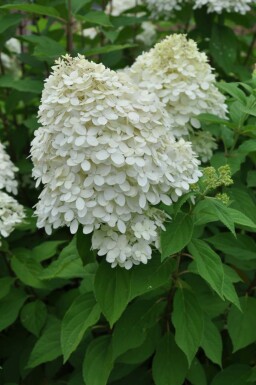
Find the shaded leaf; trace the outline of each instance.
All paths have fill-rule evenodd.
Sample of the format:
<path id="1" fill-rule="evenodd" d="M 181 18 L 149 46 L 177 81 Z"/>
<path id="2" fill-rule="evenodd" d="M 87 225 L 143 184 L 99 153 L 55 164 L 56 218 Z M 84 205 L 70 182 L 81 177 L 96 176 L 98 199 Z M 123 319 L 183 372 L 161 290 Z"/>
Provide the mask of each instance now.
<path id="1" fill-rule="evenodd" d="M 175 328 L 175 340 L 177 344 L 180 348 L 185 354 L 187 359 L 190 366 L 198 349 L 201 343 L 203 337 L 204 329 L 204 318 L 202 310 L 196 298 L 193 293 L 187 290 L 183 289 L 178 289 L 175 294 L 173 307 L 172 320 L 173 324 Z"/>
<path id="2" fill-rule="evenodd" d="M 190 241 L 192 236 L 193 230 L 193 221 L 191 217 L 187 214 L 183 213 L 179 213 L 171 222 L 166 225 L 166 231 L 162 231 L 161 235 L 161 239 L 162 259 L 163 260 L 169 256 L 174 254 L 182 250 Z"/>
<path id="3" fill-rule="evenodd" d="M 155 354 L 153 361 L 152 371 L 154 381 L 156 385 L 182 385 L 184 382 L 187 373 L 188 365 L 186 358 L 184 354 L 180 349 L 175 342 L 174 337 L 170 334 L 166 334 L 160 341 Z"/>
<path id="4" fill-rule="evenodd" d="M 87 385 L 106 385 L 111 371 L 113 367 L 112 353 L 111 342 L 111 336 L 100 336 L 102 337 L 95 338 L 90 344 L 87 349 L 83 366 L 83 376 L 84 380 Z"/>
<path id="5" fill-rule="evenodd" d="M 98 320 L 100 316 L 100 310 L 99 306 L 96 302 L 93 293 L 85 293 L 76 298 L 66 313 L 62 321 L 61 330 L 61 344 L 62 350 L 64 357 L 64 363 L 68 359 L 71 354 L 77 347 L 81 341 L 85 333 L 89 327 L 95 324 Z"/>

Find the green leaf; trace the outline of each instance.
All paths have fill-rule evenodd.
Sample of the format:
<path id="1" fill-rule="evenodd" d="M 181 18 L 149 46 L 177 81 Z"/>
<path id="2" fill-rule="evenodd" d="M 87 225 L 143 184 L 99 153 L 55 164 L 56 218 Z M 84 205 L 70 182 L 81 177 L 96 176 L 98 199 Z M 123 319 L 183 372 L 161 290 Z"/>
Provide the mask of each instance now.
<path id="1" fill-rule="evenodd" d="M 152 371 L 154 381 L 156 385 L 182 385 L 184 382 L 188 368 L 188 364 L 186 358 L 184 354 L 179 348 L 175 342 L 174 337 L 170 334 L 166 334 L 161 340 L 157 348 L 156 353 L 153 360 Z"/>
<path id="2" fill-rule="evenodd" d="M 167 259 L 161 264 L 160 256 L 156 255 L 145 265 L 141 264 L 137 266 L 133 266 L 131 270 L 130 278 L 131 286 L 130 300 L 138 296 L 149 292 L 166 284 L 170 284 L 171 280 L 171 275 L 174 271 L 176 267 L 176 263 L 174 259 Z"/>
<path id="3" fill-rule="evenodd" d="M 217 249 L 228 255 L 233 256 L 239 259 L 246 260 L 251 260 L 256 259 L 256 242 L 252 238 L 247 235 L 243 234 L 238 234 L 236 239 L 232 234 L 223 232 L 218 234 L 217 234 L 212 237 L 207 239 L 207 242 L 209 242 Z"/>
<path id="4" fill-rule="evenodd" d="M 186 377 L 192 385 L 207 385 L 207 381 L 205 372 L 204 368 L 200 362 L 195 358 L 192 363 L 190 368 L 186 376 Z"/>
<path id="5" fill-rule="evenodd" d="M 189 251 L 194 258 L 198 274 L 206 281 L 219 296 L 223 299 L 224 281 L 224 271 L 222 262 L 220 258 L 204 241 L 195 239 L 188 246 Z"/>
<path id="6" fill-rule="evenodd" d="M 232 303 L 240 310 L 241 310 L 240 303 L 237 293 L 230 277 L 226 272 L 224 280 L 224 287 L 223 292 L 226 299 Z"/>
<path id="7" fill-rule="evenodd" d="M 1 331 L 9 326 L 14 323 L 18 316 L 20 310 L 27 298 L 27 295 L 20 289 L 12 288 L 8 294 L 0 301 L 0 315 L 1 313 L 0 322 L 0 331 Z"/>
<path id="8" fill-rule="evenodd" d="M 244 297 L 240 298 L 241 310 L 243 311 L 239 311 L 236 307 L 232 306 L 228 315 L 228 331 L 232 341 L 233 347 L 234 352 L 247 346 L 252 343 L 256 341 L 256 330 L 255 326 L 256 312 L 256 299 L 251 297 Z"/>
<path id="9" fill-rule="evenodd" d="M 255 207 L 256 201 L 254 195 L 250 194 L 250 191 L 245 189 L 235 188 L 231 188 L 233 189 L 229 189 L 229 194 L 230 198 L 232 201 L 232 208 L 238 210 L 243 213 L 255 223 L 256 223 L 256 212 Z"/>
<path id="10" fill-rule="evenodd" d="M 128 307 L 123 314 L 116 324 L 114 329 L 112 345 L 113 345 L 113 357 L 115 358 L 130 350 L 141 346 L 146 339 L 148 332 L 158 321 L 160 316 L 164 310 L 166 304 L 163 302 L 159 302 L 157 303 L 149 301 L 138 301 L 128 306 Z"/>
<path id="11" fill-rule="evenodd" d="M 0 6 L 0 9 L 17 10 L 40 15 L 52 17 L 59 17 L 59 13 L 58 12 L 55 8 L 51 7 L 34 4 L 5 4 L 7 5 Z"/>
<path id="12" fill-rule="evenodd" d="M 252 153 L 252 152 L 256 152 L 256 139 L 250 139 L 246 141 L 245 141 L 240 145 L 238 149 L 240 153 L 245 153 L 246 155 Z"/>
<path id="13" fill-rule="evenodd" d="M 229 208 L 223 204 L 223 203 L 216 199 L 212 198 L 206 198 L 208 205 L 214 209 L 217 216 L 220 221 L 235 235 L 235 231 L 234 222 L 232 217 L 229 212 Z"/>
<path id="14" fill-rule="evenodd" d="M 42 61 L 46 61 L 51 64 L 56 59 L 62 55 L 66 53 L 64 46 L 55 40 L 46 36 L 28 35 L 30 36 L 24 36 L 23 35 L 22 40 L 26 41 L 35 45 L 34 49 L 33 54 L 38 60 Z"/>
<path id="15" fill-rule="evenodd" d="M 183 213 L 179 213 L 171 222 L 166 225 L 166 231 L 162 231 L 161 235 L 161 239 L 162 259 L 163 260 L 169 256 L 174 254 L 182 250 L 190 241 L 192 236 L 193 230 L 193 222 L 192 217 L 187 214 Z"/>
<path id="16" fill-rule="evenodd" d="M 58 357 L 62 354 L 60 342 L 60 327 L 61 325 L 59 320 L 53 316 L 49 316 L 47 323 L 40 338 L 37 341 L 29 357 L 27 368 L 33 368 L 43 363 L 52 361 Z"/>
<path id="17" fill-rule="evenodd" d="M 30 250 L 24 249 L 18 249 L 14 251 L 14 254 L 11 260 L 11 266 L 13 270 L 19 279 L 24 283 L 29 286 L 39 289 L 47 289 L 47 285 L 41 281 L 40 276 L 42 274 L 43 270 L 42 266 L 30 255 Z"/>
<path id="18" fill-rule="evenodd" d="M 209 316 L 205 316 L 204 323 L 205 327 L 204 328 L 204 332 L 201 344 L 202 349 L 203 349 L 206 355 L 213 363 L 218 364 L 221 368 L 222 364 L 222 348 L 223 350 L 221 335 L 218 329 L 215 325 L 208 317 Z"/>
<path id="19" fill-rule="evenodd" d="M 40 332 L 44 325 L 46 321 L 47 315 L 47 309 L 45 305 L 42 301 L 38 300 L 28 303 L 23 307 L 20 315 L 20 319 L 22 324 L 27 330 L 33 334 L 38 337 Z"/>
<path id="20" fill-rule="evenodd" d="M 215 115 L 207 113 L 204 113 L 197 116 L 197 119 L 203 122 L 208 123 L 222 124 L 229 127 L 233 128 L 234 125 L 229 121 L 224 119 L 222 119 Z"/>
<path id="21" fill-rule="evenodd" d="M 99 306 L 96 302 L 93 293 L 85 293 L 76 298 L 66 313 L 63 319 L 61 327 L 61 344 L 62 350 L 64 357 L 64 362 L 66 362 L 70 356 L 75 350 L 81 341 L 84 335 L 88 328 L 95 324 L 98 320 L 100 316 L 100 310 Z"/>
<path id="22" fill-rule="evenodd" d="M 74 14 L 78 13 L 80 9 L 81 9 L 86 5 L 90 4 L 93 1 L 91 0 L 72 0 L 71 5 L 71 9 L 73 14 Z"/>
<path id="23" fill-rule="evenodd" d="M 0 88 L 8 88 L 17 90 L 17 91 L 29 93 L 41 94 L 43 87 L 43 83 L 37 80 L 35 80 L 27 78 L 15 80 L 12 76 L 6 75 L 5 76 L 1 76 L 0 83 Z"/>
<path id="24" fill-rule="evenodd" d="M 109 322 L 111 326 L 118 320 L 125 309 L 129 301 L 130 297 L 131 289 L 130 276 L 130 272 L 120 267 L 112 268 L 109 263 L 103 261 L 99 266 L 95 279 L 95 292 L 96 298 L 100 306 L 103 313 Z"/>
<path id="25" fill-rule="evenodd" d="M 87 349 L 83 366 L 83 377 L 86 385 L 106 385 L 108 381 L 109 376 L 113 367 L 112 353 L 111 340 L 111 336 L 106 335 L 96 338 L 91 342 Z"/>
<path id="26" fill-rule="evenodd" d="M 241 364 L 237 363 L 239 364 L 234 364 L 226 368 L 221 372 L 218 373 L 211 383 L 211 385 L 240 385 L 245 384 L 250 375 L 251 371 L 250 366 Z"/>
<path id="27" fill-rule="evenodd" d="M 78 19 L 81 21 L 87 22 L 91 24 L 94 24 L 106 27 L 113 27 L 108 15 L 103 11 L 90 11 L 84 16 L 80 16 L 79 14 Z"/>
<path id="28" fill-rule="evenodd" d="M 251 229 L 255 230 L 256 228 L 256 223 L 254 222 L 247 216 L 243 213 L 238 210 L 234 209 L 229 207 L 229 214 L 233 220 L 237 225 L 240 225 L 248 227 Z"/>
<path id="29" fill-rule="evenodd" d="M 256 171 L 249 171 L 247 175 L 247 181 L 248 187 L 256 187 Z"/>
<path id="30" fill-rule="evenodd" d="M 19 24 L 23 18 L 23 15 L 17 14 L 9 14 L 7 15 L 1 15 L 0 18 L 0 32 L 1 34 L 7 30 L 9 28 L 13 26 L 15 26 Z"/>
<path id="31" fill-rule="evenodd" d="M 217 63 L 227 74 L 234 70 L 234 64 L 237 58 L 237 39 L 235 34 L 233 30 L 223 25 L 218 24 L 214 24 L 212 30 L 212 34 L 210 40 L 210 50 L 211 54 Z"/>
<path id="32" fill-rule="evenodd" d="M 117 361 L 120 363 L 124 363 L 130 365 L 142 363 L 152 356 L 161 337 L 161 328 L 159 324 L 157 324 L 150 329 L 149 329 L 145 339 L 143 343 L 139 346 L 135 348 L 130 349 L 125 353 L 120 356 Z"/>
<path id="33" fill-rule="evenodd" d="M 60 245 L 64 245 L 62 244 L 67 242 L 65 241 L 46 241 L 48 242 L 44 242 L 35 247 L 32 251 L 32 256 L 39 262 L 45 261 L 46 260 L 54 256 L 57 252 Z"/>
<path id="34" fill-rule="evenodd" d="M 6 296 L 9 293 L 13 283 L 15 280 L 15 278 L 9 277 L 2 277 L 4 278 L 0 278 L 0 300 Z"/>
<path id="35" fill-rule="evenodd" d="M 198 349 L 201 344 L 202 339 L 204 331 L 204 318 L 202 310 L 196 298 L 193 293 L 187 290 L 183 289 L 178 289 L 175 294 L 173 307 L 172 320 L 176 332 L 175 335 L 175 340 L 177 344 L 180 348 L 185 354 L 187 359 L 190 366 Z"/>
<path id="36" fill-rule="evenodd" d="M 137 46 L 136 44 L 125 44 L 121 45 L 106 45 L 102 47 L 98 47 L 87 50 L 84 51 L 84 55 L 88 57 L 89 56 L 90 56 L 109 53 L 117 51 L 121 51 L 125 49 L 130 48 Z"/>
<path id="37" fill-rule="evenodd" d="M 244 92 L 239 88 L 239 83 L 231 83 L 219 82 L 217 85 L 220 90 L 228 94 L 234 98 L 235 99 L 244 103 L 246 102 L 246 96 Z"/>
<path id="38" fill-rule="evenodd" d="M 41 275 L 41 279 L 45 280 L 49 280 L 55 278 L 62 278 L 66 279 L 84 277 L 84 268 L 76 247 L 76 241 L 75 236 L 72 241 L 62 250 L 57 260 L 53 261 L 50 265 L 46 267 Z"/>

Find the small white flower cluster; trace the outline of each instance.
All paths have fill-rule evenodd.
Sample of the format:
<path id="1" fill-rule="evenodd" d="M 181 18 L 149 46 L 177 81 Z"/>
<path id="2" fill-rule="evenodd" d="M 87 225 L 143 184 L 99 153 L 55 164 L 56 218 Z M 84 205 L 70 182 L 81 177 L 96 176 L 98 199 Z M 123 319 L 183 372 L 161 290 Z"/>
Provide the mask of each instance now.
<path id="1" fill-rule="evenodd" d="M 5 46 L 9 52 L 9 54 L 7 54 L 3 52 L 0 53 L 0 57 L 4 68 L 9 72 L 11 72 L 14 76 L 18 77 L 20 74 L 20 70 L 18 64 L 16 55 L 21 53 L 21 45 L 18 39 L 14 38 L 12 38 L 7 41 L 6 40 Z"/>
<path id="2" fill-rule="evenodd" d="M 136 41 L 141 42 L 145 45 L 148 46 L 152 46 L 156 40 L 157 30 L 157 28 L 155 24 L 154 24 L 150 21 L 146 21 L 141 24 L 141 32 L 137 35 L 136 36 Z"/>
<path id="3" fill-rule="evenodd" d="M 193 8 L 196 9 L 206 6 L 209 13 L 216 12 L 216 13 L 229 12 L 236 12 L 241 14 L 245 14 L 247 12 L 251 10 L 250 5 L 256 4 L 256 0 L 155 0 L 143 0 L 151 13 L 151 18 L 161 18 L 168 19 L 173 11 L 180 10 L 186 3 L 191 2 L 194 4 Z"/>
<path id="4" fill-rule="evenodd" d="M 25 216 L 23 208 L 23 206 L 18 203 L 15 199 L 2 191 L 0 191 L 0 235 L 3 237 L 8 237 L 10 234 L 14 229 L 15 225 L 21 223 Z M 1 244 L 1 239 L 0 241 L 0 246 Z"/>
<path id="5" fill-rule="evenodd" d="M 230 12 L 236 12 L 241 14 L 245 14 L 246 12 L 250 11 L 250 5 L 255 4 L 255 0 L 194 0 L 195 2 L 194 8 L 200 8 L 206 5 L 209 13 L 214 12 L 218 13 L 222 13 L 223 11 Z"/>
<path id="6" fill-rule="evenodd" d="M 4 147 L 0 142 L 0 236 L 7 237 L 13 230 L 16 224 L 21 223 L 25 215 L 22 207 L 15 199 L 1 190 L 6 190 L 8 193 L 17 194 L 17 182 L 15 179 L 15 173 L 17 169 L 12 162 L 9 156 L 6 152 Z M 1 239 L 0 244 L 1 246 Z"/>
<path id="7" fill-rule="evenodd" d="M 114 16 L 118 16 L 130 9 L 131 9 L 141 4 L 141 0 L 112 0 L 112 1 L 108 3 L 106 8 L 106 12 Z"/>
<path id="8" fill-rule="evenodd" d="M 186 0 L 144 0 L 145 3 L 147 7 L 151 13 L 151 17 L 154 18 L 160 18 L 169 19 L 173 11 L 180 10 L 182 6 L 182 4 L 186 2 Z"/>
<path id="9" fill-rule="evenodd" d="M 199 155 L 202 162 L 207 162 L 212 157 L 213 153 L 214 150 L 217 149 L 217 145 L 214 139 L 209 131 L 203 131 L 199 130 L 194 132 L 194 133 L 190 135 L 190 140 L 192 144 L 193 150 Z"/>
<path id="10" fill-rule="evenodd" d="M 114 267 L 118 265 L 127 269 L 130 269 L 133 265 L 137 265 L 141 263 L 146 264 L 152 257 L 152 245 L 156 249 L 160 250 L 159 233 L 160 229 L 165 230 L 164 222 L 168 217 L 161 211 L 154 208 L 151 208 L 142 214 L 133 214 L 129 224 L 129 227 L 124 234 L 120 233 L 117 228 L 111 228 L 104 224 L 99 230 L 95 230 L 92 237 L 92 248 L 99 250 L 97 255 L 106 255 L 106 260 Z"/>
<path id="11" fill-rule="evenodd" d="M 216 80 L 205 54 L 199 52 L 196 43 L 192 40 L 187 40 L 185 35 L 179 34 L 173 34 L 157 44 L 150 51 L 140 55 L 130 69 L 126 69 L 125 71 L 134 83 L 138 85 L 142 90 L 146 90 L 156 95 L 164 105 L 165 110 L 168 115 L 168 122 L 170 126 L 170 133 L 178 138 L 183 136 L 187 141 L 201 126 L 197 116 L 202 113 L 211 113 L 224 118 L 227 110 L 224 97 L 218 90 L 215 84 Z M 198 155 L 207 160 L 204 152 L 198 152 Z M 213 142 L 213 140 L 209 141 L 208 150 Z M 210 147 L 214 150 L 214 145 Z M 202 143 L 203 137 L 200 138 Z"/>
<path id="12" fill-rule="evenodd" d="M 170 135 L 165 125 L 165 114 L 156 95 L 140 89 L 132 83 L 125 73 L 117 73 L 106 68 L 102 65 L 87 61 L 83 56 L 72 58 L 68 55 L 57 61 L 53 72 L 46 81 L 39 113 L 41 127 L 36 131 L 31 150 L 32 160 L 34 164 L 33 174 L 38 184 L 42 182 L 44 187 L 36 207 L 36 213 L 38 217 L 38 227 L 44 227 L 49 235 L 53 229 L 67 225 L 72 233 L 76 233 L 80 223 L 85 234 L 97 230 L 107 234 L 113 232 L 121 237 L 142 214 L 142 222 L 151 205 L 156 205 L 160 203 L 170 204 L 190 189 L 190 184 L 196 183 L 201 174 L 198 168 L 199 162 L 196 158 L 190 143 L 181 139 L 177 141 Z M 126 264 L 122 257 L 116 256 L 116 263 L 129 268 L 130 263 Z M 128 259 L 133 261 L 131 254 Z M 149 259 L 151 254 L 147 253 Z"/>
<path id="13" fill-rule="evenodd" d="M 17 182 L 15 179 L 15 173 L 17 169 L 12 162 L 9 156 L 6 152 L 4 146 L 3 146 L 0 141 L 0 190 L 1 190 L 5 189 L 8 193 L 17 194 Z"/>

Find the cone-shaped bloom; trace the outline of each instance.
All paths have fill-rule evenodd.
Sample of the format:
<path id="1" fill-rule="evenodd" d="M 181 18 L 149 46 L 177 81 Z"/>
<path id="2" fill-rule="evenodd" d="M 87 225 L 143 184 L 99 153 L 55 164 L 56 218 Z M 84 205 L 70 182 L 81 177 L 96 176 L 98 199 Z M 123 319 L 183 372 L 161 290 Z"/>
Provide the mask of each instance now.
<path id="1" fill-rule="evenodd" d="M 141 89 L 146 90 L 157 95 L 163 104 L 168 115 L 168 123 L 170 126 L 171 134 L 177 137 L 184 137 L 190 141 L 189 135 L 200 128 L 200 123 L 196 117 L 202 113 L 212 113 L 224 118 L 227 109 L 224 97 L 218 90 L 215 84 L 215 77 L 204 53 L 199 52 L 196 43 L 192 40 L 188 40 L 185 35 L 179 34 L 173 34 L 157 44 L 150 51 L 140 55 L 130 69 L 125 71 L 136 85 L 137 83 Z"/>
<path id="2" fill-rule="evenodd" d="M 82 225 L 84 233 L 90 233 L 105 224 L 112 230 L 125 234 L 129 223 L 135 214 L 142 214 L 151 206 L 161 202 L 170 204 L 189 189 L 190 184 L 195 183 L 201 174 L 198 168 L 199 162 L 192 151 L 190 143 L 183 140 L 176 141 L 169 133 L 165 125 L 165 115 L 161 104 L 156 96 L 136 87 L 125 74 L 116 73 L 99 64 L 87 61 L 82 55 L 75 58 L 66 56 L 58 61 L 46 83 L 42 96 L 42 101 L 39 111 L 41 127 L 36 131 L 31 150 L 34 167 L 33 174 L 38 183 L 42 182 L 44 187 L 36 207 L 39 227 L 45 227 L 48 234 L 55 228 L 66 225 L 70 228 L 71 233 L 76 233 L 78 226 Z"/>

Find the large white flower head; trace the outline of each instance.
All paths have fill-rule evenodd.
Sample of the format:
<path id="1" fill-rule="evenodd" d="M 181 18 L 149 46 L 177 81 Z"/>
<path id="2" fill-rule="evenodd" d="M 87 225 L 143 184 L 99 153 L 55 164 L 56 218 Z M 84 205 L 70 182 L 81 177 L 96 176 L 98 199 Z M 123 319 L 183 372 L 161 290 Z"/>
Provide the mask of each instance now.
<path id="1" fill-rule="evenodd" d="M 204 53 L 199 52 L 196 43 L 192 40 L 187 40 L 186 36 L 181 34 L 173 34 L 157 44 L 150 51 L 140 55 L 130 69 L 126 71 L 133 80 L 141 89 L 145 89 L 157 95 L 165 106 L 169 119 L 172 134 L 178 137 L 186 136 L 195 129 L 200 128 L 200 123 L 195 117 L 202 113 L 212 113 L 224 118 L 227 109 L 224 97 L 218 90 L 215 85 L 215 77 Z"/>
<path id="2" fill-rule="evenodd" d="M 8 237 L 12 231 L 13 231 L 15 226 L 20 223 L 21 223 L 25 216 L 25 214 L 22 206 L 12 197 L 2 191 L 0 191 L 0 236 L 4 237 Z"/>
<path id="3" fill-rule="evenodd" d="M 18 169 L 15 167 L 6 151 L 5 152 L 5 148 L 0 142 L 0 190 L 1 190 L 5 189 L 8 193 L 17 194 L 17 182 L 15 179 L 15 173 Z"/>
<path id="4" fill-rule="evenodd" d="M 156 0 L 158 1 L 152 0 L 144 0 L 144 2 L 151 13 L 151 17 L 154 18 L 164 18 L 169 19 L 173 11 L 181 9 L 181 5 L 187 0 Z"/>
<path id="5" fill-rule="evenodd" d="M 206 5 L 209 13 L 214 12 L 218 13 L 222 13 L 223 11 L 230 12 L 235 12 L 239 13 L 244 14 L 249 11 L 250 11 L 250 5 L 255 4 L 255 0 L 195 0 L 195 3 L 194 8 L 200 8 Z"/>
<path id="6" fill-rule="evenodd" d="M 76 233 L 78 226 L 82 225 L 84 233 L 89 233 L 105 224 L 125 235 L 127 226 L 134 214 L 142 214 L 151 206 L 162 202 L 169 204 L 188 190 L 191 183 L 195 183 L 201 174 L 197 167 L 199 163 L 191 148 L 191 144 L 182 140 L 177 141 L 168 134 L 163 122 L 163 113 L 160 103 L 155 95 L 138 89 L 125 74 L 120 74 L 105 68 L 102 64 L 97 64 L 87 61 L 82 55 L 75 58 L 67 56 L 58 61 L 53 72 L 47 80 L 42 96 L 42 103 L 39 110 L 39 120 L 42 125 L 36 132 L 31 151 L 34 167 L 33 176 L 44 185 L 36 210 L 39 227 L 45 227 L 48 234 L 55 228 L 67 225 L 72 233 Z"/>

